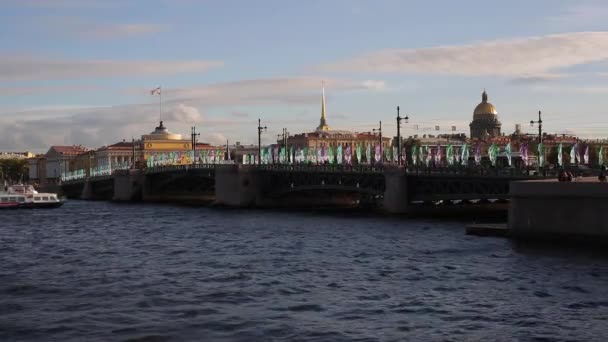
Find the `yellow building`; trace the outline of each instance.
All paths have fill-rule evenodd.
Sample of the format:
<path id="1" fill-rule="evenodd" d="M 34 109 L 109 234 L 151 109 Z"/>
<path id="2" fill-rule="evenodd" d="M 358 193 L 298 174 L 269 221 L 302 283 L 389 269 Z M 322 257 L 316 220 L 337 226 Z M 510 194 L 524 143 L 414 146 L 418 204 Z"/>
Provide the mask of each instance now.
<path id="1" fill-rule="evenodd" d="M 176 165 L 183 165 L 193 163 L 191 151 L 192 151 L 192 143 L 191 139 L 183 139 L 181 134 L 170 133 L 164 125 L 162 120 L 159 125 L 153 132 L 141 136 L 141 150 L 143 154 L 144 163 L 150 165 L 149 160 L 157 161 L 163 160 L 163 165 L 169 164 Z M 208 144 L 196 143 L 196 151 L 216 149 Z"/>

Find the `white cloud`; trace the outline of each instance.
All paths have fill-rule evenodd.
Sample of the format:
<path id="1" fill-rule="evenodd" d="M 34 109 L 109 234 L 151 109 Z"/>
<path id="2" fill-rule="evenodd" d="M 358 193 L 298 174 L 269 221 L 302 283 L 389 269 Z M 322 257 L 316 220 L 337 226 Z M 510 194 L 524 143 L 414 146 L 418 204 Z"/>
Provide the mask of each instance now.
<path id="1" fill-rule="evenodd" d="M 247 106 L 249 110 L 270 106 L 291 104 L 290 111 L 299 106 L 320 106 L 321 86 L 321 78 L 282 78 L 278 79 L 256 79 L 176 89 L 163 88 L 163 119 L 170 130 L 177 133 L 189 131 L 190 126 L 196 124 L 201 133 L 201 141 L 224 145 L 227 136 L 216 132 L 225 132 L 231 139 L 235 139 L 245 132 L 252 133 L 255 122 L 247 113 L 235 111 L 241 106 Z M 150 102 L 145 104 L 99 107 L 79 107 L 73 108 L 66 106 L 43 108 L 36 108 L 23 112 L 11 113 L 7 111 L 0 112 L 0 146 L 6 149 L 45 151 L 52 144 L 80 144 L 90 147 L 96 147 L 139 136 L 152 130 L 158 123 L 158 99 L 150 97 Z M 326 92 L 329 96 L 339 92 L 373 91 L 384 88 L 384 83 L 380 81 L 358 81 L 334 79 L 325 79 Z M 288 124 L 296 130 L 301 124 L 311 128 L 317 124 L 316 115 L 312 122 L 305 121 L 310 118 L 301 114 L 272 119 L 272 123 L 276 125 Z M 139 89 L 136 93 L 149 94 L 149 89 Z M 226 116 L 216 114 L 223 109 L 227 112 Z M 240 137 L 244 143 L 248 139 Z M 130 93 L 136 92 L 131 88 Z"/>
<path id="2" fill-rule="evenodd" d="M 412 73 L 446 75 L 483 76 L 498 76 L 519 78 L 534 77 L 556 77 L 555 71 L 572 66 L 608 59 L 608 32 L 579 32 L 543 36 L 482 42 L 474 44 L 412 49 L 390 49 L 378 51 L 320 66 L 320 70 L 327 72 L 395 73 Z"/>
<path id="3" fill-rule="evenodd" d="M 226 142 L 227 140 L 225 135 L 221 133 L 217 132 L 214 132 L 207 136 L 208 143 L 212 144 L 213 145 L 218 145 L 220 146 L 226 144 Z"/>
<path id="4" fill-rule="evenodd" d="M 386 88 L 385 82 L 376 80 L 358 81 L 339 79 L 327 79 L 311 77 L 303 77 L 299 78 L 276 78 L 247 80 L 184 88 L 173 88 L 163 89 L 163 99 L 176 102 L 183 102 L 205 106 L 246 105 L 304 104 L 317 103 L 320 99 L 322 82 L 325 82 L 326 93 L 330 96 L 332 92 L 355 91 L 380 91 Z M 141 93 L 144 89 L 130 90 Z"/>
<path id="5" fill-rule="evenodd" d="M 141 60 L 77 60 L 23 56 L 1 56 L 0 61 L 0 81 L 47 80 L 64 80 L 88 78 L 101 78 L 135 76 L 162 75 L 203 71 L 224 65 L 219 61 L 196 60 L 186 61 L 163 61 Z"/>
<path id="6" fill-rule="evenodd" d="M 183 123 L 197 123 L 201 122 L 203 118 L 201 114 L 197 108 L 190 106 L 182 104 L 178 104 L 175 109 L 172 110 L 169 117 L 174 120 Z"/>

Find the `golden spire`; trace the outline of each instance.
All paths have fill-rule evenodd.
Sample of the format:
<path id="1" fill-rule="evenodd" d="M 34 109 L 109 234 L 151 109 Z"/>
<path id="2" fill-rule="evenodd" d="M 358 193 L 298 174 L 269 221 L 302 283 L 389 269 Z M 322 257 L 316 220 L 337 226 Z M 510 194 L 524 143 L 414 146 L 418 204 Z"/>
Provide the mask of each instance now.
<path id="1" fill-rule="evenodd" d="M 321 117 L 319 127 L 318 125 L 317 130 L 321 130 L 324 131 L 329 130 L 329 128 L 326 122 L 326 105 L 325 100 L 324 85 L 324 81 L 322 81 L 322 94 L 321 113 Z"/>

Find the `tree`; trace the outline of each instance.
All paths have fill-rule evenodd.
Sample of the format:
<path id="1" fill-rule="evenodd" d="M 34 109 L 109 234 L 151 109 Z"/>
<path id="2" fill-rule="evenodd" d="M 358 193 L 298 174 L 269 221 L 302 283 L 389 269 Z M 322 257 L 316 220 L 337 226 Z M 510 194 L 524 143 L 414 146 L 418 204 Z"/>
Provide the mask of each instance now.
<path id="1" fill-rule="evenodd" d="M 4 159 L 0 160 L 0 179 L 5 180 L 9 182 L 13 182 L 27 181 L 29 178 L 29 172 L 27 160 L 23 159 L 11 158 L 13 159 Z"/>

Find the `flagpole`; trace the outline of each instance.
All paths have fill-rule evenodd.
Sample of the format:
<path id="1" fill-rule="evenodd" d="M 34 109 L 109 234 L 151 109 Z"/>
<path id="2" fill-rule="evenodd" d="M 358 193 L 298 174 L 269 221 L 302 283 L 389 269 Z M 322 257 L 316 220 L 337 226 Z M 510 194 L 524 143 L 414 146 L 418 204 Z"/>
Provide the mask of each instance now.
<path id="1" fill-rule="evenodd" d="M 162 90 L 160 86 L 159 87 L 159 121 L 162 121 Z"/>

